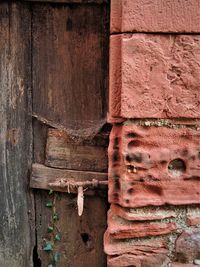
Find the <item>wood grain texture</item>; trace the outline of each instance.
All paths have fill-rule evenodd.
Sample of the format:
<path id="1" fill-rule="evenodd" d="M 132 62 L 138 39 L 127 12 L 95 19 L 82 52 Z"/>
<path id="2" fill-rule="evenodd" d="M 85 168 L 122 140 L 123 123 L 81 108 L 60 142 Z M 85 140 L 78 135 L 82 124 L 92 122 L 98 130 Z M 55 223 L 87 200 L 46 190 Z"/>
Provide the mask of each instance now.
<path id="1" fill-rule="evenodd" d="M 33 118 L 33 162 L 37 162 L 43 164 L 44 164 L 45 160 L 47 136 L 48 128 L 48 126 Z"/>
<path id="2" fill-rule="evenodd" d="M 93 179 L 99 181 L 103 181 L 107 180 L 107 173 L 92 172 L 84 171 L 68 170 L 52 168 L 47 167 L 44 165 L 36 163 L 32 165 L 32 173 L 30 183 L 30 187 L 34 188 L 43 189 L 47 190 L 54 189 L 53 186 L 48 185 L 51 183 L 59 182 L 58 183 L 62 180 L 70 183 L 71 181 L 72 183 L 77 182 L 92 181 Z M 55 187 L 56 191 L 67 191 L 63 189 L 56 188 Z"/>
<path id="3" fill-rule="evenodd" d="M 59 267 L 63 267 L 67 266 L 74 267 L 106 267 L 106 257 L 103 250 L 103 237 L 106 227 L 106 214 L 107 210 L 106 199 L 95 196 L 85 196 L 84 201 L 84 208 L 83 215 L 79 218 L 76 204 L 77 198 L 75 195 L 62 194 L 61 199 L 56 201 L 56 210 L 59 215 L 60 219 L 56 224 L 61 233 L 62 237 L 61 242 L 55 243 L 54 251 L 58 251 L 60 254 L 60 260 L 58 264 Z M 45 207 L 45 204 L 51 199 L 47 193 L 41 191 L 36 193 L 36 204 L 38 244 L 38 250 L 39 256 L 42 261 L 42 266 L 47 266 L 52 259 L 52 255 L 42 250 L 46 240 L 47 242 L 52 240 L 52 235 L 47 233 L 47 227 L 51 219 L 51 210 Z"/>
<path id="4" fill-rule="evenodd" d="M 107 152 L 107 148 L 105 147 L 81 143 L 79 144 L 74 143 L 73 141 L 69 139 L 65 132 L 54 129 L 49 129 L 48 134 L 46 149 L 46 158 L 45 165 L 52 167 L 88 171 L 92 171 L 107 172 L 108 167 Z M 92 143 L 95 144 L 95 139 Z M 108 134 L 107 139 L 108 141 Z M 103 138 L 103 133 L 102 136 Z"/>
<path id="5" fill-rule="evenodd" d="M 48 124 L 60 129 L 65 130 L 68 134 L 84 138 L 88 136 L 94 136 L 106 121 L 107 103 L 107 84 L 108 62 L 108 16 L 109 11 L 107 5 L 71 5 L 61 6 L 41 5 L 37 4 L 33 6 L 33 110 L 36 117 Z"/>
<path id="6" fill-rule="evenodd" d="M 32 246 L 30 225 L 33 225 L 34 217 L 33 210 L 31 205 L 30 194 L 27 189 L 29 170 L 31 162 L 31 144 L 32 140 L 31 127 L 31 118 L 30 83 L 31 79 L 30 70 L 30 14 L 26 5 L 18 2 L 6 3 L 1 1 L 0 6 L 0 80 L 1 91 L 0 94 L 0 173 L 1 180 L 0 187 L 0 219 L 0 266 L 25 267 L 32 266 Z"/>
<path id="7" fill-rule="evenodd" d="M 109 5 L 103 5 L 56 5 L 31 3 L 33 12 L 33 72 L 33 102 L 34 116 L 38 119 L 34 120 L 34 161 L 45 165 L 45 150 L 47 142 L 47 125 L 64 131 L 69 134 L 64 137 L 68 144 L 75 141 L 67 137 L 75 136 L 85 141 L 75 145 L 92 146 L 90 147 L 100 146 L 103 150 L 108 144 L 107 136 L 98 135 L 93 139 L 84 139 L 93 136 L 104 124 L 107 110 L 108 35 L 108 30 Z M 78 195 L 70 194 L 62 194 L 62 198 L 55 204 L 60 218 L 57 226 L 62 236 L 61 242 L 56 244 L 55 251 L 61 252 L 59 267 L 95 266 L 100 267 L 106 266 L 106 257 L 103 251 L 103 236 L 106 226 L 107 198 L 102 190 L 101 198 L 97 195 L 93 196 L 85 196 L 83 216 L 79 217 L 76 203 Z M 47 266 L 52 259 L 52 255 L 43 251 L 45 240 L 51 240 L 51 236 L 47 232 L 47 227 L 52 217 L 51 211 L 44 206 L 49 199 L 48 193 L 41 190 L 34 190 L 36 202 L 37 250 L 42 266 Z M 80 181 L 95 179 L 107 179 L 107 173 L 85 172 L 51 168 L 39 166 L 49 171 L 43 176 L 38 175 L 35 181 L 43 185 L 45 190 L 48 180 L 63 177 L 72 178 Z M 87 1 L 77 1 L 85 3 Z"/>

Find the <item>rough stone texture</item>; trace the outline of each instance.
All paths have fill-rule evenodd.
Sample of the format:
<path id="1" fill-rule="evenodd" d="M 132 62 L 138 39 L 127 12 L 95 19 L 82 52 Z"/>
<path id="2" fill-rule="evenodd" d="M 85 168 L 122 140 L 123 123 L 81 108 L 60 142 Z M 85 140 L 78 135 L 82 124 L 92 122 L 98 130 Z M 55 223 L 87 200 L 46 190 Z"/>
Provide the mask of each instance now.
<path id="1" fill-rule="evenodd" d="M 194 216 L 188 216 L 187 219 L 187 223 L 189 226 L 193 226 L 200 225 L 200 217 Z"/>
<path id="2" fill-rule="evenodd" d="M 167 223 L 157 222 L 151 222 L 153 223 L 146 222 L 140 223 L 142 222 L 136 223 L 137 222 L 133 223 L 134 222 L 127 221 L 117 216 L 110 211 L 108 213 L 108 231 L 112 238 L 117 239 L 122 239 L 139 237 L 152 236 L 164 235 L 172 232 L 176 230 L 176 223 L 172 222 Z"/>
<path id="3" fill-rule="evenodd" d="M 200 118 L 200 113 L 199 105 L 200 101 L 199 87 L 200 81 L 200 68 L 199 64 L 200 56 L 200 35 L 164 35 L 142 34 L 122 34 L 120 35 L 111 36 L 110 63 L 110 99 L 109 108 L 110 116 L 114 118 L 124 117 L 125 118 Z"/>
<path id="4" fill-rule="evenodd" d="M 171 264 L 171 267 L 195 267 L 200 266 L 200 265 L 192 264 L 186 264 L 174 262 L 174 263 Z"/>
<path id="5" fill-rule="evenodd" d="M 152 205 L 157 206 L 167 204 L 177 205 L 188 204 L 196 204 L 200 203 L 200 180 L 199 171 L 200 167 L 199 162 L 200 132 L 189 128 L 180 128 L 174 129 L 163 127 L 157 127 L 153 126 L 149 127 L 132 124 L 130 125 L 114 126 L 110 135 L 109 154 L 109 201 L 120 205 L 124 207 L 142 207 Z"/>
<path id="6" fill-rule="evenodd" d="M 111 0 L 111 32 L 178 32 L 200 32 L 200 1 L 198 0 L 155 0 Z"/>
<path id="7" fill-rule="evenodd" d="M 137 256 L 130 254 L 123 254 L 123 255 L 112 257 L 108 257 L 108 267 L 162 267 L 167 266 L 168 262 L 169 264 L 169 259 L 166 255 L 162 254 L 155 254 L 147 256 Z"/>
<path id="8" fill-rule="evenodd" d="M 200 96 L 199 92 L 200 76 L 200 0 L 111 0 L 111 22 L 109 82 L 109 111 L 107 119 L 113 126 L 110 138 L 108 153 L 109 159 L 108 184 L 110 208 L 108 215 L 108 227 L 104 237 L 104 248 L 108 258 L 108 267 L 191 267 L 200 266 L 200 210 L 199 206 L 200 202 L 200 130 L 199 124 L 200 112 Z"/>
<path id="9" fill-rule="evenodd" d="M 118 205 L 113 204 L 112 203 L 110 208 L 112 212 L 113 213 L 118 216 L 129 221 L 148 221 L 164 219 L 168 218 L 172 218 L 176 217 L 176 215 L 175 211 L 167 209 L 168 208 L 162 208 L 158 207 L 157 209 L 151 207 L 135 209 L 124 208 Z"/>
<path id="10" fill-rule="evenodd" d="M 193 263 L 195 259 L 200 259 L 200 230 L 198 229 L 194 229 L 196 230 L 185 231 L 180 235 L 176 241 L 176 258 L 178 262 L 185 263 Z"/>

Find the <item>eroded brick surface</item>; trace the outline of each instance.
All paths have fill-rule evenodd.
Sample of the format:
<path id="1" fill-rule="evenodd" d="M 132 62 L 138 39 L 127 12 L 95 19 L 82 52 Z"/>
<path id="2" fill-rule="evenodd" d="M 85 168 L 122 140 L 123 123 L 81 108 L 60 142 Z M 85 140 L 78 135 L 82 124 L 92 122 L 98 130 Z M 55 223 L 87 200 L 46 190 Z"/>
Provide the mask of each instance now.
<path id="1" fill-rule="evenodd" d="M 166 35 L 144 34 L 122 34 L 111 36 L 110 63 L 110 89 L 109 111 L 112 118 L 120 117 L 125 118 L 200 118 L 200 110 L 199 106 L 200 100 L 199 88 L 200 80 L 200 35 Z"/>
<path id="2" fill-rule="evenodd" d="M 200 265 L 192 264 L 186 264 L 174 262 L 174 263 L 171 264 L 171 267 L 196 267 L 200 266 Z"/>
<path id="3" fill-rule="evenodd" d="M 120 240 L 112 239 L 112 238 L 107 230 L 104 237 L 104 244 L 105 252 L 109 255 L 108 260 L 108 266 L 118 267 L 131 266 L 141 267 L 146 266 L 147 267 L 154 266 L 165 266 L 169 262 L 169 258 L 167 257 L 168 251 L 165 241 L 161 239 L 153 240 L 145 239 L 147 240 L 128 239 Z"/>
<path id="4" fill-rule="evenodd" d="M 104 247 L 108 257 L 108 267 L 186 267 L 199 266 L 200 262 L 199 232 L 200 220 L 200 133 L 199 129 L 200 107 L 200 96 L 199 92 L 200 76 L 200 19 L 200 0 L 111 0 L 111 35 L 110 43 L 109 94 L 109 108 L 108 121 L 114 125 L 110 137 L 109 152 L 109 201 L 111 205 L 108 214 L 108 227 L 104 237 Z"/>
<path id="5" fill-rule="evenodd" d="M 109 255 L 120 255 L 126 253 L 131 253 L 135 255 L 148 255 L 154 253 L 163 254 L 167 254 L 168 252 L 167 245 L 165 240 L 161 238 L 153 239 L 154 240 L 148 239 L 144 239 L 140 240 L 136 239 L 123 239 L 121 240 L 112 238 L 108 230 L 105 234 L 104 237 L 104 246 L 105 252 Z"/>
<path id="6" fill-rule="evenodd" d="M 165 267 L 169 263 L 169 259 L 166 255 L 162 254 L 154 254 L 146 256 L 147 255 L 137 256 L 136 256 L 132 254 L 123 254 L 123 255 L 111 257 L 108 257 L 108 267 L 128 267 L 132 266 L 141 267 Z"/>
<path id="7" fill-rule="evenodd" d="M 108 231 L 111 237 L 115 239 L 138 238 L 136 237 L 156 236 L 168 234 L 176 230 L 176 223 L 174 222 L 166 222 L 168 223 L 160 222 L 150 222 L 152 223 L 146 222 L 133 222 L 127 221 L 112 213 L 111 209 L 108 213 Z"/>
<path id="8" fill-rule="evenodd" d="M 124 207 L 140 207 L 152 205 L 157 206 L 167 204 L 179 205 L 188 204 L 195 204 L 200 203 L 200 177 L 199 173 L 200 165 L 200 132 L 187 128 L 182 128 L 172 129 L 164 127 L 148 127 L 131 124 L 129 125 L 114 126 L 110 137 L 109 154 L 109 202 L 119 204 Z"/>
<path id="9" fill-rule="evenodd" d="M 176 217 L 176 212 L 171 209 L 165 207 L 163 208 L 159 207 L 156 209 L 152 207 L 143 208 L 135 209 L 128 208 L 124 208 L 118 205 L 112 204 L 110 208 L 110 209 L 112 212 L 114 214 L 126 220 L 131 221 L 138 221 L 136 222 L 143 221 L 149 221 L 165 219 L 174 218 Z"/>
<path id="10" fill-rule="evenodd" d="M 178 32 L 200 32 L 200 4 L 199 0 L 133 0 L 111 0 L 111 32 Z"/>

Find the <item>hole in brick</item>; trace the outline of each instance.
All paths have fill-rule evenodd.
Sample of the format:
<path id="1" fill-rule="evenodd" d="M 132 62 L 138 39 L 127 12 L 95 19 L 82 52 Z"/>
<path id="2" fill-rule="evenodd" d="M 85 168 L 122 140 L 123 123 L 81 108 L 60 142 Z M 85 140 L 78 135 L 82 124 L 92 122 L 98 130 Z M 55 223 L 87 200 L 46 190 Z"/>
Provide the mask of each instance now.
<path id="1" fill-rule="evenodd" d="M 135 138 L 139 136 L 139 135 L 133 132 L 128 132 L 130 133 L 127 133 L 126 137 L 129 138 Z"/>
<path id="2" fill-rule="evenodd" d="M 115 175 L 113 176 L 114 180 L 114 187 L 115 191 L 119 191 L 120 189 L 120 182 L 119 181 L 120 177 L 117 175 Z"/>
<path id="3" fill-rule="evenodd" d="M 135 152 L 137 153 L 131 153 L 127 155 L 126 156 L 126 160 L 129 162 L 134 162 L 141 163 L 143 159 L 142 156 L 143 155 L 139 152 Z"/>
<path id="4" fill-rule="evenodd" d="M 168 170 L 171 175 L 177 177 L 181 176 L 186 170 L 186 166 L 183 160 L 181 159 L 175 159 L 171 161 L 168 166 Z"/>
<path id="5" fill-rule="evenodd" d="M 128 147 L 129 149 L 140 146 L 141 144 L 142 143 L 138 140 L 134 140 L 128 143 Z"/>
<path id="6" fill-rule="evenodd" d="M 133 194 L 134 190 L 135 189 L 131 188 L 127 190 L 128 195 L 129 194 Z"/>
<path id="7" fill-rule="evenodd" d="M 131 156 L 130 155 L 126 155 L 126 161 L 131 162 L 132 160 Z"/>
<path id="8" fill-rule="evenodd" d="M 120 160 L 120 156 L 118 152 L 116 151 L 115 151 L 112 156 L 112 161 L 115 162 Z"/>

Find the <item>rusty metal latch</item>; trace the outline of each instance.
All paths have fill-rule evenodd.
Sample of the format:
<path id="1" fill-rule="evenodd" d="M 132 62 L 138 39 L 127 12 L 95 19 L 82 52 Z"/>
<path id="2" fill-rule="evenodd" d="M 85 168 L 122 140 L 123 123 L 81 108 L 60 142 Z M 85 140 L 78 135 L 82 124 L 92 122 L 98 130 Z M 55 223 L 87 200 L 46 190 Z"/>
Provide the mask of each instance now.
<path id="1" fill-rule="evenodd" d="M 48 184 L 49 187 L 55 189 L 57 188 L 60 189 L 64 192 L 64 191 L 68 193 L 73 193 L 77 192 L 77 199 L 78 215 L 81 216 L 83 212 L 84 206 L 84 191 L 86 191 L 88 189 L 94 189 L 100 186 L 101 185 L 108 185 L 108 181 L 99 181 L 95 179 L 94 179 L 90 181 L 77 182 L 71 181 L 64 179 L 61 178 L 60 180 L 55 182 L 51 183 Z"/>
<path id="2" fill-rule="evenodd" d="M 61 192 L 74 193 L 78 195 L 77 198 L 78 213 L 80 217 L 83 213 L 84 199 L 85 194 L 89 195 L 93 195 L 94 189 L 98 189 L 97 191 L 101 191 L 100 189 L 104 189 L 104 187 L 108 185 L 108 173 L 96 172 L 82 171 L 70 170 L 66 169 L 64 170 L 53 168 L 48 167 L 42 164 L 34 163 L 32 166 L 32 170 L 30 182 L 30 188 L 49 190 L 57 191 Z"/>

